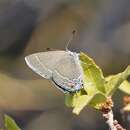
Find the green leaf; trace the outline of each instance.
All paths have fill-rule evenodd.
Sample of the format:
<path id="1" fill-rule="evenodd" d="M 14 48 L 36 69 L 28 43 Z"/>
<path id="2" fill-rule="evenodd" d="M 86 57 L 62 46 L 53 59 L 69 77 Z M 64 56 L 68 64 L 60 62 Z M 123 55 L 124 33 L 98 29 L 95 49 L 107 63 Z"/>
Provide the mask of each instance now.
<path id="1" fill-rule="evenodd" d="M 74 94 L 66 94 L 65 97 L 65 102 L 66 106 L 70 107 L 74 107 L 77 99 L 79 96 L 80 95 Z"/>
<path id="2" fill-rule="evenodd" d="M 66 102 L 65 102 L 68 107 L 73 107 L 73 113 L 77 114 L 78 115 L 85 106 L 90 105 L 94 108 L 98 109 L 100 108 L 100 104 L 106 100 L 106 99 L 105 95 L 101 93 L 97 93 L 93 95 L 82 95 L 82 93 L 76 93 L 74 94 L 68 94 L 64 97 L 66 97 Z"/>
<path id="3" fill-rule="evenodd" d="M 127 79 L 127 78 L 130 74 L 130 66 L 127 67 L 125 71 L 116 75 L 110 76 L 106 78 L 105 79 L 101 70 L 95 63 L 93 60 L 83 53 L 80 53 L 80 62 L 83 70 L 84 76 L 84 80 L 83 78 L 84 84 L 84 88 L 78 92 L 76 93 L 71 94 L 67 94 L 65 97 L 65 102 L 68 107 L 73 107 L 73 113 L 77 114 L 81 113 L 80 112 L 85 106 L 90 105 L 94 108 L 99 109 L 100 109 L 101 105 L 107 98 L 107 97 L 112 95 L 119 86 L 120 86 L 120 88 L 125 85 L 126 88 L 126 86 L 126 82 L 123 81 Z M 128 88 L 127 89 L 125 88 L 125 90 L 123 91 L 128 91 Z M 128 86 L 128 82 L 127 84 L 127 88 Z M 122 84 L 123 82 L 125 83 L 123 84 Z M 124 90 L 124 87 L 123 88 Z"/>
<path id="4" fill-rule="evenodd" d="M 105 95 L 101 93 L 98 93 L 94 95 L 90 103 L 90 106 L 94 107 L 92 108 L 100 109 L 102 103 L 107 99 Z"/>
<path id="5" fill-rule="evenodd" d="M 130 95 L 130 83 L 126 80 L 120 85 L 119 89 L 125 93 Z"/>
<path id="6" fill-rule="evenodd" d="M 7 129 L 8 130 L 20 130 L 20 129 L 17 125 L 16 123 L 10 116 L 6 115 L 5 116 L 5 126 Z"/>
<path id="7" fill-rule="evenodd" d="M 66 106 L 71 107 L 73 107 L 73 95 L 69 94 L 66 94 L 65 97 L 65 102 Z"/>
<path id="8" fill-rule="evenodd" d="M 101 94 L 102 93 L 98 93 L 92 96 L 88 95 L 85 95 L 79 96 L 75 102 L 75 107 L 74 105 L 73 113 L 74 113 L 78 115 L 83 108 L 88 105 L 91 105 L 93 108 L 100 109 L 100 104 L 104 102 L 106 99 L 105 95 Z"/>
<path id="9" fill-rule="evenodd" d="M 82 109 L 89 103 L 89 99 L 91 99 L 92 95 L 91 97 L 87 95 L 81 95 L 84 93 L 80 92 L 76 92 L 78 93 L 70 94 L 66 94 L 65 99 L 65 104 L 69 107 L 73 107 L 73 113 L 78 114 L 79 114 Z"/>
<path id="10" fill-rule="evenodd" d="M 92 95 L 96 93 L 98 92 L 96 91 L 100 91 L 104 93 L 105 93 L 105 85 L 104 87 L 105 80 L 103 74 L 101 70 L 95 63 L 92 59 L 83 53 L 80 53 L 80 59 L 81 65 L 83 69 L 84 75 L 84 88 L 87 92 L 88 94 L 92 94 Z"/>
<path id="11" fill-rule="evenodd" d="M 123 109 L 123 111 L 125 111 L 130 112 L 130 104 L 126 105 Z"/>
<path id="12" fill-rule="evenodd" d="M 92 96 L 84 95 L 80 96 L 79 96 L 76 101 L 75 104 L 73 111 L 73 113 L 77 114 L 78 115 L 83 108 L 87 105 L 88 105 L 92 98 Z"/>
<path id="13" fill-rule="evenodd" d="M 112 96 L 114 93 L 119 87 L 128 77 L 130 74 L 130 66 L 128 66 L 125 70 L 124 72 L 114 75 L 107 77 L 106 77 L 105 81 L 106 79 L 106 85 L 105 83 L 106 89 L 106 93 L 107 91 L 106 96 Z"/>

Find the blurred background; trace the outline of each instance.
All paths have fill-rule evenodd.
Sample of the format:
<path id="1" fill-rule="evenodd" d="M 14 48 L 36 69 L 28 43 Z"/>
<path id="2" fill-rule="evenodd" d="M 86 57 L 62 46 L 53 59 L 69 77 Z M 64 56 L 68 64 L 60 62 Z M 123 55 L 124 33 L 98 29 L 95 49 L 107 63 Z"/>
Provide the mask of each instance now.
<path id="1" fill-rule="evenodd" d="M 25 64 L 24 57 L 27 55 L 35 52 L 44 51 L 48 48 L 57 49 L 65 49 L 66 44 L 75 28 L 77 31 L 77 35 L 69 46 L 70 50 L 78 52 L 82 51 L 86 53 L 95 60 L 95 61 L 103 70 L 105 76 L 109 74 L 114 74 L 124 70 L 124 69 L 130 62 L 130 0 L 0 0 L 0 108 L 1 114 L 6 113 L 12 116 L 23 130 L 96 130 L 108 130 L 108 128 L 100 113 L 91 108 L 85 108 L 79 116 L 73 115 L 70 109 L 64 105 L 64 94 L 57 89 L 48 81 L 33 73 Z M 115 117 L 123 124 L 125 124 L 121 117 L 120 110 L 122 106 L 122 93 L 118 92 L 114 97 L 116 107 L 114 109 Z"/>

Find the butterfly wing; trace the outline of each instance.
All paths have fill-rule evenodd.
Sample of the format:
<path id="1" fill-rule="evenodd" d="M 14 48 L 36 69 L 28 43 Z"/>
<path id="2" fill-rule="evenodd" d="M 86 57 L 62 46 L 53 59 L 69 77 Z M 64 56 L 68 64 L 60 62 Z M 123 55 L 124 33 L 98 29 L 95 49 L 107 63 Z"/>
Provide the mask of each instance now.
<path id="1" fill-rule="evenodd" d="M 64 57 L 65 51 L 47 51 L 49 52 L 45 52 L 35 53 L 25 57 L 25 60 L 28 66 L 35 72 L 41 76 L 47 79 L 50 79 L 52 77 L 52 73 L 55 65 L 58 61 Z"/>
<path id="2" fill-rule="evenodd" d="M 37 53 L 33 54 L 26 57 L 25 56 L 25 60 L 28 66 L 34 71 L 38 74 L 47 79 L 51 79 L 56 86 L 65 92 L 73 92 L 78 90 L 81 89 L 82 85 L 82 70 L 79 63 L 78 54 L 76 53 L 65 51 L 47 51 L 49 52 L 45 52 Z"/>

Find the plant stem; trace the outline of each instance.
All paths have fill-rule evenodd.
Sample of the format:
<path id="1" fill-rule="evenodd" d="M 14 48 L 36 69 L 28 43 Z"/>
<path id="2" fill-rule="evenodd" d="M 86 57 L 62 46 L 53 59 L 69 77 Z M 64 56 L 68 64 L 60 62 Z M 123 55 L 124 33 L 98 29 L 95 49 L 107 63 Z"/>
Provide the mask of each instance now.
<path id="1" fill-rule="evenodd" d="M 113 117 L 113 111 L 111 110 L 112 111 L 107 112 L 109 113 L 103 114 L 103 116 L 106 120 L 106 122 L 108 125 L 110 129 L 111 130 L 118 130 L 114 124 L 114 117 L 113 119 L 114 115 Z"/>
<path id="2" fill-rule="evenodd" d="M 106 101 L 106 102 L 102 104 L 101 109 L 102 114 L 103 112 L 103 116 L 106 120 L 106 124 L 107 123 L 110 129 L 111 130 L 127 130 L 125 129 L 119 124 L 117 120 L 114 120 L 114 117 L 112 109 L 113 105 L 113 102 L 110 96 Z"/>

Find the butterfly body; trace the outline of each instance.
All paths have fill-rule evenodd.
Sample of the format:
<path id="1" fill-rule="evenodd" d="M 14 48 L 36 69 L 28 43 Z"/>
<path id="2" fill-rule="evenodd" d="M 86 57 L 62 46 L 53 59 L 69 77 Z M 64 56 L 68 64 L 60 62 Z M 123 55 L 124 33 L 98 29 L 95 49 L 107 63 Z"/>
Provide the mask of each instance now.
<path id="1" fill-rule="evenodd" d="M 26 57 L 25 56 L 25 60 L 28 66 L 35 72 L 43 77 L 43 78 L 51 80 L 56 86 L 57 87 L 64 92 L 70 92 L 68 93 L 79 91 L 83 86 L 83 74 L 79 59 L 79 54 L 75 52 L 67 51 L 48 51 L 46 52 L 42 52 L 33 54 Z"/>

